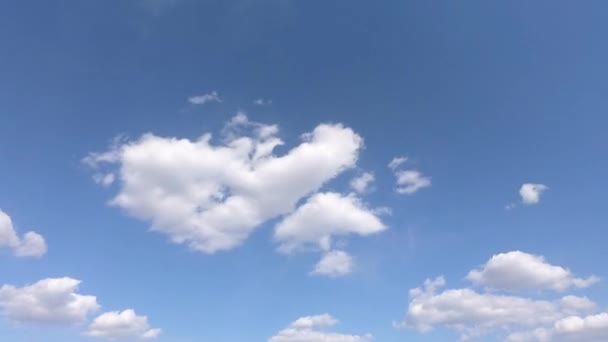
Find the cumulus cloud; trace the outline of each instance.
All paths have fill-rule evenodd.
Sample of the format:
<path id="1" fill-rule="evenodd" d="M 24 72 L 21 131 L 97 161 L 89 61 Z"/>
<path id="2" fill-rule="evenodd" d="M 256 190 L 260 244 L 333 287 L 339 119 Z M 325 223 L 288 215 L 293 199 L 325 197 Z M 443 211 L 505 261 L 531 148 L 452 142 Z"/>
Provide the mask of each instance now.
<path id="1" fill-rule="evenodd" d="M 578 342 L 582 341 L 587 342 L 604 342 L 608 340 L 608 313 L 603 313 L 583 317 L 577 316 L 571 316 L 563 318 L 555 322 L 551 328 L 540 328 L 527 332 L 519 332 L 509 335 L 506 340 L 508 342 Z"/>
<path id="2" fill-rule="evenodd" d="M 571 314 L 595 309 L 596 305 L 585 297 L 568 296 L 553 301 L 529 299 L 529 298 L 488 293 L 480 293 L 468 288 L 439 291 L 445 286 L 445 280 L 441 277 L 434 280 L 427 280 L 422 288 L 416 288 L 410 291 L 411 300 L 405 320 L 399 324 L 400 327 L 411 328 L 423 332 L 428 332 L 439 326 L 443 326 L 456 330 L 461 334 L 461 338 L 466 340 L 486 333 L 499 331 L 505 329 L 510 329 L 548 324 Z"/>
<path id="3" fill-rule="evenodd" d="M 368 342 L 372 340 L 372 336 L 368 334 L 366 335 L 351 335 L 321 331 L 319 328 L 335 326 L 338 322 L 336 319 L 326 313 L 321 315 L 303 317 L 293 322 L 286 328 L 268 340 L 270 342 Z"/>
<path id="4" fill-rule="evenodd" d="M 348 274 L 352 272 L 354 262 L 352 256 L 343 251 L 335 250 L 326 253 L 317 264 L 314 269 L 311 273 L 313 275 L 323 275 L 331 277 L 337 277 L 342 276 Z"/>
<path id="5" fill-rule="evenodd" d="M 580 316 L 592 314 L 598 307 L 590 298 L 568 294 L 552 299 L 545 296 L 538 298 L 499 293 L 502 291 L 526 291 L 531 295 L 543 290 L 565 291 L 569 289 L 587 287 L 598 281 L 597 276 L 584 279 L 574 277 L 568 269 L 547 263 L 543 257 L 516 251 L 494 255 L 484 266 L 470 272 L 467 277 L 473 284 L 485 287 L 483 292 L 472 288 L 444 289 L 446 285 L 445 279 L 440 277 L 433 280 L 427 279 L 422 287 L 410 290 L 410 302 L 405 319 L 397 324 L 398 327 L 413 329 L 423 332 L 428 332 L 438 327 L 453 329 L 459 333 L 462 340 L 468 340 L 487 334 L 502 335 L 507 334 L 506 341 L 511 342 L 534 341 L 538 342 L 559 341 L 604 341 L 603 339 L 593 340 L 592 336 L 605 336 L 596 323 L 603 320 L 603 315 Z M 563 329 L 565 322 L 573 322 L 576 328 L 572 335 L 565 334 Z M 585 324 L 589 321 L 594 324 Z"/>
<path id="6" fill-rule="evenodd" d="M 222 101 L 217 91 L 212 91 L 211 93 L 200 95 L 193 96 L 189 97 L 188 101 L 192 104 L 195 105 L 203 105 L 212 102 L 216 102 L 221 103 Z"/>
<path id="7" fill-rule="evenodd" d="M 301 247 L 316 246 L 324 250 L 331 249 L 331 237 L 352 234 L 365 236 L 381 232 L 386 228 L 374 211 L 367 208 L 354 194 L 342 195 L 337 193 L 330 192 L 326 193 L 318 193 L 312 196 L 294 212 L 290 214 L 277 224 L 275 231 L 275 239 L 281 243 L 279 250 L 283 252 L 290 252 Z"/>
<path id="8" fill-rule="evenodd" d="M 316 192 L 326 183 L 356 163 L 363 141 L 354 131 L 340 124 L 322 124 L 302 136 L 302 143 L 278 157 L 273 150 L 284 142 L 278 137 L 278 126 L 251 122 L 246 115 L 240 113 L 231 120 L 222 133 L 220 144 L 212 144 L 212 134 L 205 134 L 196 139 L 162 137 L 149 133 L 134 141 L 121 141 L 104 153 L 92 153 L 83 160 L 95 169 L 102 167 L 115 167 L 120 190 L 110 203 L 125 210 L 128 214 L 151 223 L 152 229 L 168 235 L 174 243 L 186 243 L 193 249 L 207 253 L 234 248 L 243 242 L 257 226 L 273 218 L 293 212 L 299 201 Z M 308 231 L 316 232 L 326 239 L 333 234 L 355 233 L 365 235 L 382 230 L 383 224 L 354 197 L 331 194 L 318 194 L 278 225 L 276 235 L 285 248 L 305 242 L 319 242 L 320 236 L 302 230 L 302 223 L 320 223 L 321 227 L 307 227 Z M 336 204 L 343 217 L 339 218 L 318 206 Z M 313 210 L 327 217 L 316 222 L 308 215 Z M 352 228 L 343 226 L 352 222 Z"/>
<path id="9" fill-rule="evenodd" d="M 3 285 L 0 289 L 0 309 L 2 309 L 3 315 L 12 320 L 20 322 L 59 323 L 72 323 L 85 320 L 88 314 L 97 310 L 99 306 L 95 296 L 77 294 L 78 287 L 82 281 L 65 277 L 44 279 L 33 284 L 22 287 L 16 287 L 12 285 Z"/>
<path id="10" fill-rule="evenodd" d="M 541 196 L 548 188 L 546 185 L 540 184 L 529 183 L 525 183 L 520 188 L 519 192 L 521 199 L 524 204 L 531 205 L 539 203 Z"/>
<path id="11" fill-rule="evenodd" d="M 10 216 L 0 209 L 0 247 L 7 247 L 13 250 L 15 255 L 21 257 L 36 257 L 44 255 L 47 251 L 47 247 L 44 238 L 36 232 L 27 232 L 20 238 L 17 234 Z"/>
<path id="12" fill-rule="evenodd" d="M 591 276 L 587 278 L 578 278 L 574 277 L 571 271 L 565 268 L 547 263 L 542 256 L 534 255 L 518 251 L 513 251 L 506 253 L 501 253 L 493 256 L 482 268 L 473 270 L 467 275 L 467 279 L 479 286 L 483 286 L 488 288 L 513 291 L 530 290 L 548 290 L 563 291 L 571 287 L 584 288 L 592 285 L 599 281 L 599 277 Z"/>
<path id="13" fill-rule="evenodd" d="M 405 157 L 394 157 L 388 166 L 393 172 L 396 178 L 396 191 L 401 194 L 413 194 L 422 189 L 431 186 L 431 178 L 423 175 L 421 172 L 414 170 L 407 170 L 403 169 L 404 164 L 409 160 Z"/>
<path id="14" fill-rule="evenodd" d="M 157 338 L 161 333 L 160 329 L 151 328 L 148 323 L 147 316 L 138 316 L 132 308 L 121 312 L 117 311 L 106 312 L 97 317 L 90 325 L 86 334 L 92 337 L 98 337 L 110 339 L 124 339 L 128 338 L 147 339 Z"/>
<path id="15" fill-rule="evenodd" d="M 373 174 L 369 172 L 365 172 L 357 177 L 353 178 L 350 183 L 351 188 L 357 192 L 358 193 L 364 193 L 368 190 L 370 185 L 374 182 L 375 178 Z"/>

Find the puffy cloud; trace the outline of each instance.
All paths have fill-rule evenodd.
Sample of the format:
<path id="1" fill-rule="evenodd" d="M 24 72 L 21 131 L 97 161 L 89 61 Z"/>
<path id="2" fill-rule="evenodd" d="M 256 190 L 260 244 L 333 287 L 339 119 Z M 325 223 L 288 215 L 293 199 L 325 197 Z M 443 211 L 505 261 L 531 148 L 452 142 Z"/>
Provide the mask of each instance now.
<path id="1" fill-rule="evenodd" d="M 537 326 L 551 323 L 568 315 L 575 313 L 593 310 L 596 306 L 593 302 L 583 297 L 568 296 L 554 301 L 540 300 L 514 296 L 480 293 L 468 288 L 446 290 L 438 292 L 445 284 L 445 280 L 441 277 L 434 280 L 427 280 L 422 288 L 416 288 L 410 291 L 411 300 L 405 320 L 398 325 L 402 327 L 412 328 L 422 332 L 427 332 L 438 326 L 443 326 L 460 331 L 462 339 L 468 339 L 487 333 L 508 329 Z"/>
<path id="2" fill-rule="evenodd" d="M 473 270 L 467 275 L 467 279 L 477 285 L 495 289 L 514 291 L 527 290 L 548 290 L 563 291 L 571 287 L 584 288 L 592 285 L 599 281 L 598 277 L 592 276 L 585 279 L 574 277 L 570 270 L 559 266 L 549 264 L 545 261 L 544 257 L 530 254 L 519 251 L 506 252 L 495 255 L 480 269 Z"/>
<path id="3" fill-rule="evenodd" d="M 16 233 L 10 216 L 1 210 L 0 211 L 0 247 L 7 247 L 12 249 L 16 256 L 25 257 L 36 257 L 44 255 L 47 251 L 47 247 L 44 238 L 36 232 L 26 232 L 21 239 Z"/>
<path id="4" fill-rule="evenodd" d="M 88 314 L 100 308 L 95 296 L 76 294 L 81 280 L 65 277 L 44 279 L 30 285 L 19 288 L 11 285 L 3 285 L 0 289 L 0 307 L 4 315 L 11 320 L 22 322 L 65 323 L 70 323 L 82 321 L 86 318 Z"/>
<path id="5" fill-rule="evenodd" d="M 351 335 L 327 332 L 316 330 L 314 328 L 330 327 L 335 325 L 339 322 L 327 313 L 322 315 L 303 317 L 290 324 L 290 326 L 279 332 L 277 335 L 270 338 L 268 342 L 368 342 L 372 340 L 372 335 Z"/>
<path id="6" fill-rule="evenodd" d="M 555 322 L 551 328 L 538 328 L 529 332 L 520 332 L 511 334 L 507 338 L 507 342 L 577 342 L 581 341 L 590 342 L 604 342 L 608 340 L 608 313 L 604 313 L 599 314 L 586 316 L 587 317 L 573 316 L 565 317 Z"/>
<path id="7" fill-rule="evenodd" d="M 161 329 L 154 329 L 150 327 L 146 316 L 138 316 L 132 308 L 121 312 L 117 311 L 106 312 L 97 317 L 90 325 L 86 333 L 88 336 L 112 339 L 134 338 L 143 339 L 150 339 L 158 337 L 161 333 Z"/>
<path id="8" fill-rule="evenodd" d="M 421 172 L 414 170 L 405 170 L 401 167 L 407 162 L 408 158 L 406 157 L 396 157 L 387 165 L 393 171 L 396 178 L 397 188 L 396 186 L 396 191 L 401 194 L 413 194 L 423 188 L 431 186 L 431 178 L 424 176 Z"/>
<path id="9" fill-rule="evenodd" d="M 524 204 L 530 205 L 539 203 L 542 193 L 548 189 L 547 185 L 530 183 L 525 183 L 520 187 L 519 193 Z"/>
<path id="10" fill-rule="evenodd" d="M 316 275 L 325 275 L 331 277 L 336 277 L 345 275 L 351 273 L 353 268 L 353 258 L 347 253 L 343 251 L 334 250 L 326 253 L 317 264 L 311 274 Z"/>
<path id="11" fill-rule="evenodd" d="M 260 106 L 270 105 L 272 104 L 272 100 L 270 99 L 258 98 L 253 101 L 253 104 Z"/>
<path id="12" fill-rule="evenodd" d="M 275 239 L 281 243 L 279 250 L 283 252 L 290 252 L 298 248 L 310 245 L 317 246 L 327 251 L 331 246 L 331 240 L 332 236 L 355 234 L 363 236 L 374 234 L 382 231 L 386 228 L 374 211 L 369 209 L 354 195 L 342 195 L 337 193 L 329 192 L 327 193 L 318 193 L 312 196 L 294 212 L 289 215 L 277 224 L 275 231 Z"/>
<path id="13" fill-rule="evenodd" d="M 120 184 L 119 192 L 110 203 L 125 210 L 134 217 L 151 222 L 152 229 L 167 234 L 174 243 L 186 243 L 193 249 L 208 253 L 230 249 L 242 243 L 256 227 L 270 219 L 292 212 L 298 202 L 356 163 L 363 141 L 356 133 L 340 124 L 320 124 L 312 132 L 302 135 L 303 142 L 281 156 L 274 155 L 273 150 L 284 143 L 277 137 L 278 129 L 276 125 L 265 125 L 249 121 L 245 114 L 239 114 L 230 121 L 224 130 L 222 144 L 213 144 L 211 134 L 205 134 L 196 139 L 164 137 L 148 134 L 134 141 L 118 141 L 108 152 L 91 154 L 83 160 L 96 169 L 104 167 L 117 167 L 117 180 Z M 306 204 L 279 224 L 276 236 L 286 245 L 317 241 L 320 233 L 328 238 L 333 234 L 357 233 L 364 235 L 382 230 L 384 226 L 374 215 L 363 207 L 355 198 L 329 194 L 321 194 L 315 196 Z M 322 206 L 327 203 L 336 205 L 343 215 L 337 215 L 320 210 L 325 219 L 311 220 L 308 213 L 319 210 L 314 204 L 320 202 Z M 316 234 L 302 231 L 300 223 L 332 224 L 306 228 Z M 364 222 L 352 222 L 361 218 Z M 343 227 L 352 223 L 354 227 Z"/>
<path id="14" fill-rule="evenodd" d="M 364 193 L 368 190 L 370 185 L 374 182 L 375 178 L 373 174 L 368 172 L 366 172 L 351 180 L 350 185 L 352 189 L 359 193 Z"/>
<path id="15" fill-rule="evenodd" d="M 222 102 L 217 91 L 212 91 L 211 93 L 189 97 L 188 101 L 192 104 L 195 105 L 201 105 L 212 102 L 217 102 L 221 103 Z"/>

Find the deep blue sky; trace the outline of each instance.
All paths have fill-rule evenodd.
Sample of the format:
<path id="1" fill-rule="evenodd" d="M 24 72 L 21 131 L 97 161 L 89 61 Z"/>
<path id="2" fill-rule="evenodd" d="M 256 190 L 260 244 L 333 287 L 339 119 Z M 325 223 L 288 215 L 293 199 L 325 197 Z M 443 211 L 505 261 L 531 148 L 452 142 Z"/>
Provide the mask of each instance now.
<path id="1" fill-rule="evenodd" d="M 465 274 L 500 251 L 523 250 L 572 269 L 576 274 L 608 276 L 604 261 L 608 255 L 607 156 L 608 25 L 606 1 L 323 1 L 271 0 L 79 1 L 25 1 L 0 3 L 0 208 L 10 215 L 20 230 L 34 229 L 45 237 L 50 252 L 42 258 L 17 258 L 6 252 L 0 253 L 0 284 L 26 285 L 43 278 L 67 276 L 83 280 L 80 293 L 97 295 L 104 311 L 134 307 L 164 331 L 159 341 L 263 342 L 299 317 L 328 312 L 342 322 L 334 330 L 356 334 L 372 333 L 379 342 L 457 340 L 457 334 L 440 330 L 429 335 L 394 329 L 391 323 L 402 319 L 407 309 L 408 291 L 429 278 L 445 274 L 449 287 L 466 287 Z M 81 161 L 89 152 L 105 150 L 113 137 L 122 134 L 135 138 L 148 131 L 160 136 L 194 138 L 206 132 L 217 132 L 240 109 L 254 121 L 279 125 L 288 149 L 297 144 L 300 135 L 325 122 L 343 123 L 366 139 L 357 167 L 376 173 L 376 190 L 366 198 L 376 206 L 389 206 L 394 213 L 384 219 L 389 230 L 371 238 L 349 238 L 349 251 L 358 258 L 357 272 L 335 279 L 308 276 L 317 254 L 279 255 L 272 240 L 272 221 L 257 230 L 241 247 L 209 256 L 169 242 L 165 235 L 148 232 L 149 224 L 106 204 L 118 190 L 98 187 Z M 84 341 L 80 327 L 16 324 L 4 319 L 0 325 L 0 341 Z M 433 185 L 411 196 L 396 194 L 388 162 L 399 154 L 408 156 L 416 169 L 433 178 Z M 518 187 L 527 182 L 546 184 L 549 188 L 538 205 L 505 210 L 506 205 L 519 200 Z M 607 284 L 601 283 L 583 292 L 604 308 L 608 307 Z M 224 102 L 195 106 L 188 103 L 188 97 L 217 91 Z M 340 190 L 357 172 L 347 171 L 327 187 Z M 252 106 L 253 99 L 272 98 L 271 106 Z"/>

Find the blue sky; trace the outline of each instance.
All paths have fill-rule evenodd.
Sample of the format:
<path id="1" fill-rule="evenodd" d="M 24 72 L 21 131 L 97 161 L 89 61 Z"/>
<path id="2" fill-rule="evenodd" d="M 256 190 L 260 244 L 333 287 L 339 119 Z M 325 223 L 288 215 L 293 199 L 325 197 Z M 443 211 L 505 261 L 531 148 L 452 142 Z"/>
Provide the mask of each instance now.
<path id="1" fill-rule="evenodd" d="M 516 341 L 542 341 L 542 336 L 520 335 L 537 329 L 554 341 L 608 339 L 607 267 L 606 149 L 608 57 L 605 1 L 466 1 L 392 1 L 388 2 L 267 0 L 133 0 L 125 1 L 18 1 L 0 3 L 0 211 L 12 221 L 0 221 L 0 341 L 92 341 L 109 337 L 153 337 L 160 341 L 364 342 L 373 341 L 455 341 L 470 334 L 480 341 Z M 476 302 L 505 312 L 521 306 L 536 308 L 539 300 L 553 308 L 505 318 L 475 314 Z M 257 160 L 229 149 L 240 136 L 257 148 L 278 138 L 283 142 Z M 576 332 L 561 332 L 559 323 L 568 316 L 595 317 L 605 326 L 597 331 L 578 323 Z M 233 199 L 238 200 L 240 210 L 209 218 L 204 213 Z M 80 302 L 79 312 L 65 311 L 75 294 L 95 297 L 95 303 Z M 375 178 L 366 189 L 354 190 L 349 182 L 367 172 Z M 566 295 L 595 302 L 571 308 L 559 301 Z M 422 289 L 424 281 L 444 276 L 444 286 Z M 64 279 L 53 286 L 67 290 L 61 297 L 43 280 Z M 121 319 L 132 329 L 126 332 L 106 322 Z M 396 156 L 408 159 L 394 170 L 387 166 Z M 452 321 L 437 316 L 448 307 L 456 313 Z M 206 133 L 213 134 L 207 145 L 198 139 Z M 107 187 L 93 179 L 107 176 Z M 525 324 L 528 317 L 549 317 Z M 40 301 L 23 302 L 28 295 Z M 411 309 L 420 303 L 421 314 Z"/>

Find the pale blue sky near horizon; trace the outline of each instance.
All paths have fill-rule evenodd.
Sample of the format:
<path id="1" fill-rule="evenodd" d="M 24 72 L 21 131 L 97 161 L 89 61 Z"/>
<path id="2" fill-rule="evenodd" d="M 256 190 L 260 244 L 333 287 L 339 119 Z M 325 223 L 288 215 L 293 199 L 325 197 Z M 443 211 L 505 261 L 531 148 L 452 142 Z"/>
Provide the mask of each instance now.
<path id="1" fill-rule="evenodd" d="M 425 279 L 444 275 L 449 289 L 469 286 L 464 276 L 497 253 L 520 250 L 541 256 L 582 276 L 594 274 L 607 279 L 608 233 L 607 176 L 608 76 L 606 1 L 388 1 L 384 2 L 269 0 L 48 1 L 26 0 L 0 3 L 0 208 L 11 216 L 18 231 L 35 230 L 45 237 L 49 252 L 41 258 L 19 258 L 0 248 L 0 284 L 27 285 L 44 278 L 67 276 L 82 280 L 79 293 L 96 295 L 103 311 L 131 308 L 148 317 L 151 326 L 164 330 L 158 341 L 264 342 L 301 316 L 329 313 L 341 322 L 330 330 L 350 334 L 372 334 L 378 342 L 458 340 L 458 333 L 443 328 L 427 333 L 395 329 L 392 324 L 406 316 L 409 289 L 421 286 Z M 189 250 L 185 245 L 171 243 L 166 235 L 149 231 L 150 224 L 108 204 L 120 186 L 99 187 L 82 161 L 90 152 L 106 150 L 114 137 L 122 135 L 135 139 L 147 132 L 160 136 L 194 139 L 210 131 L 217 138 L 224 124 L 241 110 L 253 121 L 278 125 L 286 146 L 278 149 L 279 155 L 299 144 L 300 136 L 322 123 L 343 123 L 366 141 L 356 166 L 330 181 L 323 189 L 347 192 L 349 180 L 365 170 L 376 174 L 375 190 L 364 198 L 375 207 L 391 207 L 392 215 L 381 216 L 388 230 L 370 237 L 349 237 L 345 243 L 357 262 L 353 273 L 336 279 L 308 274 L 320 256 L 314 253 L 280 254 L 272 237 L 275 220 L 264 223 L 239 247 L 210 255 Z M 81 334 L 87 323 L 68 326 L 18 323 L 0 318 L 0 341 L 91 341 Z M 395 193 L 395 177 L 387 165 L 395 156 L 408 156 L 410 165 L 432 179 L 432 185 L 411 195 Z M 518 192 L 523 182 L 548 185 L 539 204 L 506 210 L 506 206 L 520 200 Z M 593 299 L 602 310 L 608 310 L 608 286 L 604 280 L 593 287 L 572 291 Z M 216 91 L 223 101 L 193 106 L 187 98 Z M 271 105 L 253 105 L 257 98 L 272 99 Z M 478 340 L 495 341 L 502 337 L 492 333 Z"/>

